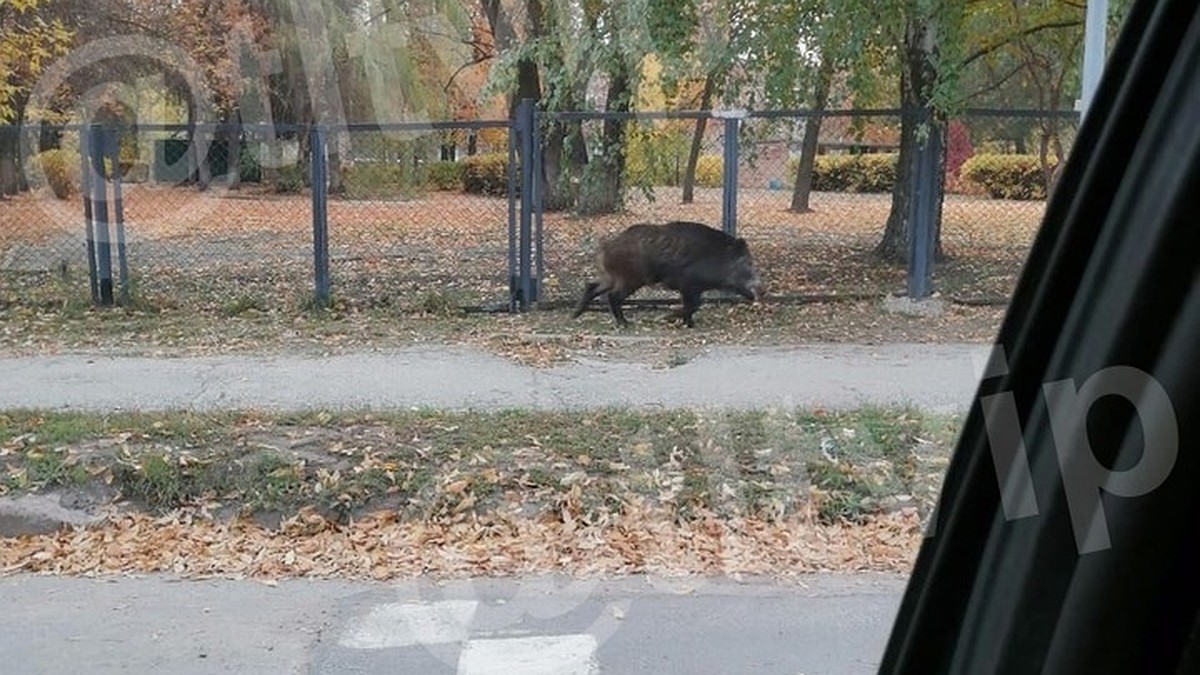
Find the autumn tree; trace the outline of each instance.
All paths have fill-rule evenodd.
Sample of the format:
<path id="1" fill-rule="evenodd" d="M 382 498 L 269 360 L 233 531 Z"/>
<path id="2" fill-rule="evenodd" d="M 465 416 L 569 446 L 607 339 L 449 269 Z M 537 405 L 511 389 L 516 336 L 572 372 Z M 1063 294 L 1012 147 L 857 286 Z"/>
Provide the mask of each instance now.
<path id="1" fill-rule="evenodd" d="M 1033 88 L 1037 108 L 1048 111 L 1061 109 L 1069 85 L 1077 87 L 1085 3 L 1078 0 L 1047 0 L 1041 3 L 1026 3 L 1015 0 L 904 0 L 899 8 L 903 17 L 904 34 L 895 37 L 901 70 L 901 106 L 908 110 L 930 110 L 934 113 L 925 129 L 910 114 L 902 126 L 900 154 L 892 206 L 882 239 L 874 250 L 882 259 L 899 262 L 907 259 L 908 210 L 911 198 L 910 161 L 919 133 L 927 132 L 944 136 L 945 120 L 982 91 L 1017 78 Z M 1040 153 L 1046 167 L 1048 149 L 1061 156 L 1056 123 L 1049 114 L 1038 122 L 1043 126 Z M 991 71 L 997 82 L 980 84 L 977 71 L 974 88 L 963 84 L 971 70 L 988 64 L 993 65 L 1003 59 L 1010 67 Z M 1111 9 L 1109 30 L 1114 30 L 1128 3 L 1118 0 Z M 937 175 L 944 179 L 944 153 L 938 159 Z M 937 254 L 941 257 L 939 198 Z"/>
<path id="2" fill-rule="evenodd" d="M 510 13 L 500 1 L 485 0 L 484 8 L 496 37 L 497 57 L 485 93 L 500 92 L 510 100 L 510 116 L 521 99 L 533 99 L 542 111 L 580 110 L 585 100 L 588 85 L 598 81 L 604 89 L 603 109 L 612 112 L 629 112 L 637 88 L 641 62 L 648 42 L 640 4 L 611 0 L 578 3 L 574 0 L 523 0 L 520 13 Z M 553 119 L 543 131 L 543 193 L 550 206 L 572 205 L 581 213 L 609 213 L 621 209 L 624 187 L 626 121 L 606 119 L 595 142 L 589 144 L 579 123 Z"/>
<path id="3" fill-rule="evenodd" d="M 48 20 L 40 14 L 39 9 L 48 0 L 0 0 L 0 125 L 12 125 L 22 120 L 30 92 L 45 67 L 53 60 L 66 52 L 72 41 L 72 32 L 57 18 Z M 0 127 L 0 195 L 14 194 L 21 188 L 20 173 L 18 168 L 20 139 L 15 127 Z"/>

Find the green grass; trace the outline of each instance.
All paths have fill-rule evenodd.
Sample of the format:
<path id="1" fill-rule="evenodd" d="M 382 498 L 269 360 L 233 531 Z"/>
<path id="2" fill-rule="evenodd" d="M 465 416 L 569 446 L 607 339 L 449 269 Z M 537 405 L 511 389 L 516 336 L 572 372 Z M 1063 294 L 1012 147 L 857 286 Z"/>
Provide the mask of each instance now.
<path id="1" fill-rule="evenodd" d="M 164 413 L 105 415 L 12 411 L 0 416 L 0 453 L 4 460 L 0 491 L 17 492 L 81 486 L 91 480 L 106 480 L 130 501 L 153 512 L 202 503 L 234 506 L 245 513 L 268 511 L 288 513 L 309 505 L 338 520 L 375 509 L 394 509 L 406 518 L 421 519 L 500 511 L 551 512 L 565 499 L 579 499 L 585 517 L 598 517 L 629 500 L 643 500 L 673 509 L 681 519 L 702 511 L 725 516 L 781 517 L 812 506 L 823 520 L 857 521 L 881 510 L 888 497 L 911 495 L 922 510 L 929 510 L 960 421 L 907 409 L 867 409 L 837 413 L 805 410 L 714 413 L 685 410 L 646 411 L 609 409 L 587 412 L 530 412 L 452 413 L 430 410 L 364 414 L 318 412 L 282 415 Z"/>

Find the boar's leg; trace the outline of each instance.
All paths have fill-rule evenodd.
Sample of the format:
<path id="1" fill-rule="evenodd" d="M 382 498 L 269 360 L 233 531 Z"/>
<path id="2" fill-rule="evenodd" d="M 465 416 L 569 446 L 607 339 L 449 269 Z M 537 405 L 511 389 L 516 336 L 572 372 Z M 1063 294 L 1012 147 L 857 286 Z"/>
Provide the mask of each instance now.
<path id="1" fill-rule="evenodd" d="M 702 290 L 693 286 L 685 286 L 681 291 L 683 305 L 677 315 L 682 318 L 686 326 L 690 328 L 694 327 L 693 315 L 698 309 L 700 305 L 702 294 Z"/>
<path id="2" fill-rule="evenodd" d="M 608 291 L 607 287 L 598 282 L 593 281 L 588 283 L 585 287 L 584 292 L 571 318 L 578 318 L 585 310 L 588 305 L 597 297 Z"/>
<path id="3" fill-rule="evenodd" d="M 630 325 L 623 313 L 622 305 L 628 294 L 624 289 L 614 289 L 608 290 L 608 298 L 610 309 L 618 325 L 623 327 Z"/>

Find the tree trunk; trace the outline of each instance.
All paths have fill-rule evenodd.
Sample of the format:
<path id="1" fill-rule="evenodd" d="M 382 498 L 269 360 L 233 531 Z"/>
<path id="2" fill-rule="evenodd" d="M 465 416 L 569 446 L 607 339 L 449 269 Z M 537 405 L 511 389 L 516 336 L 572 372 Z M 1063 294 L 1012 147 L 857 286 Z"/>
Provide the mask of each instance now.
<path id="1" fill-rule="evenodd" d="M 1052 179 L 1052 170 L 1049 164 L 1049 151 L 1052 131 L 1049 124 L 1044 124 L 1040 135 L 1039 144 L 1039 163 L 1042 175 L 1043 188 L 1048 194 Z"/>
<path id="2" fill-rule="evenodd" d="M 578 180 L 587 164 L 587 156 L 581 123 L 577 121 L 566 122 L 554 121 L 549 126 L 544 140 L 543 163 L 543 186 L 542 197 L 544 211 L 562 211 L 570 208 L 578 198 Z"/>
<path id="3" fill-rule="evenodd" d="M 625 120 L 607 119 L 603 123 L 601 155 L 597 161 L 589 161 L 588 168 L 589 180 L 585 180 L 579 204 L 580 215 L 616 214 L 622 209 L 623 179 L 625 160 L 625 140 L 627 125 Z M 625 64 L 618 64 L 611 74 L 606 99 L 606 110 L 612 112 L 627 112 L 630 108 L 630 77 Z"/>
<path id="4" fill-rule="evenodd" d="M 919 112 L 928 105 L 929 94 L 937 78 L 936 66 L 937 50 L 935 28 L 930 20 L 908 19 L 901 72 L 901 107 L 905 112 L 901 124 L 901 136 L 895 184 L 893 188 L 891 209 L 881 240 L 874 250 L 876 256 L 885 262 L 906 263 L 908 259 L 909 211 L 915 186 L 911 164 L 918 142 Z M 944 181 L 945 123 L 933 115 L 930 133 L 940 134 L 943 140 L 935 171 L 940 186 Z M 941 189 L 936 196 L 938 207 L 934 225 L 935 243 L 935 261 L 943 258 L 940 234 L 941 204 Z"/>
<path id="5" fill-rule="evenodd" d="M 696 121 L 694 132 L 682 183 L 682 203 L 687 204 L 694 203 L 694 190 L 698 161 L 702 149 L 703 139 L 707 123 L 707 118 L 703 117 Z M 711 106 L 715 88 L 715 76 L 713 72 L 706 73 L 699 109 L 707 112 Z"/>
<path id="6" fill-rule="evenodd" d="M 824 111 L 827 103 L 831 85 L 833 66 L 832 60 L 823 54 L 814 91 L 813 109 L 816 114 L 808 118 L 805 123 L 805 132 L 790 209 L 791 212 L 804 213 L 811 211 L 810 196 L 813 185 L 813 176 L 822 120 L 820 113 Z"/>
<path id="7" fill-rule="evenodd" d="M 195 117 L 195 104 L 190 101 L 187 107 L 186 134 L 188 152 L 186 152 L 188 171 L 183 183 L 199 185 L 202 191 L 208 186 L 201 180 L 201 172 L 207 165 L 206 152 L 207 148 L 202 135 L 198 129 Z"/>
<path id="8" fill-rule="evenodd" d="M 297 157 L 295 166 L 299 174 L 300 183 L 305 186 L 312 187 L 311 178 L 311 134 L 302 131 L 296 135 L 297 147 Z"/>
<path id="9" fill-rule="evenodd" d="M 226 149 L 227 159 L 226 163 L 228 175 L 227 181 L 229 190 L 240 190 L 241 178 L 241 154 L 240 129 L 237 123 L 240 119 L 240 115 L 235 112 L 230 115 L 230 127 L 226 139 Z"/>
<path id="10" fill-rule="evenodd" d="M 337 132 L 325 135 L 327 158 L 327 171 L 329 184 L 328 189 L 328 194 L 342 194 L 344 190 L 345 169 L 341 160 L 344 134 Z"/>
<path id="11" fill-rule="evenodd" d="M 209 131 L 205 130 L 197 130 L 196 134 L 197 138 L 197 153 L 196 157 L 197 163 L 197 186 L 200 191 L 206 191 L 209 187 L 211 183 L 211 164 L 209 160 L 209 154 L 213 145 L 213 138 Z"/>
<path id="12" fill-rule="evenodd" d="M 206 191 L 211 183 L 211 168 L 209 157 L 213 143 L 213 137 L 210 130 L 197 127 L 195 103 L 189 106 L 188 116 L 189 144 L 193 151 L 190 155 L 189 178 L 193 177 L 199 190 Z"/>
<path id="13" fill-rule="evenodd" d="M 543 139 L 542 184 L 542 205 L 545 211 L 563 211 L 575 204 L 578 197 L 578 180 L 587 161 L 586 149 L 582 144 L 583 135 L 581 123 L 577 121 L 552 120 L 547 126 Z M 558 97 L 562 110 L 573 110 L 576 106 L 576 99 L 571 82 L 560 85 L 562 90 Z M 548 68 L 562 68 L 562 63 L 553 63 Z M 556 92 L 548 91 L 547 96 Z"/>
<path id="14" fill-rule="evenodd" d="M 0 128 L 0 197 L 17 194 L 20 189 L 19 172 L 19 135 L 15 127 Z"/>

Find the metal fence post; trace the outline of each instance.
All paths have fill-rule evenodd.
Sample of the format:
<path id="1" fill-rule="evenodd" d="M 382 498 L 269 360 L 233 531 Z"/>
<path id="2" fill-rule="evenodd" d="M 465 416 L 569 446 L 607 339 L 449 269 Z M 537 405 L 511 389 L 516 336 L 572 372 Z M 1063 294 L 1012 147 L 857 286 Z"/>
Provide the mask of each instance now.
<path id="1" fill-rule="evenodd" d="M 520 280 L 517 259 L 518 238 L 517 221 L 517 203 L 520 188 L 517 182 L 517 145 L 519 141 L 519 133 L 515 118 L 508 125 L 508 156 L 507 169 L 508 191 L 508 224 L 509 228 L 508 239 L 509 312 L 517 312 L 520 293 Z"/>
<path id="2" fill-rule="evenodd" d="M 119 132 L 113 129 L 105 131 L 104 136 L 105 154 L 111 163 L 113 190 L 113 201 L 112 220 L 114 224 L 117 250 L 119 281 L 119 298 L 122 303 L 127 303 L 129 299 L 130 282 L 124 226 L 123 209 L 122 180 L 120 168 L 120 153 Z"/>
<path id="3" fill-rule="evenodd" d="M 544 244 L 543 219 L 543 190 L 545 178 L 543 167 L 543 154 L 540 150 L 543 146 L 539 116 L 535 107 L 531 112 L 530 126 L 532 139 L 533 177 L 530 190 L 533 215 L 533 241 L 536 248 L 533 266 L 531 286 L 531 302 L 538 302 L 541 296 L 544 262 L 543 250 Z"/>
<path id="4" fill-rule="evenodd" d="M 722 204 L 722 230 L 732 236 L 736 236 L 739 139 L 740 120 L 746 116 L 746 111 L 732 110 L 730 111 L 715 111 L 712 116 L 724 119 L 723 187 Z"/>
<path id="5" fill-rule="evenodd" d="M 95 262 L 97 269 L 98 301 L 102 305 L 112 305 L 114 301 L 112 272 L 111 249 L 108 224 L 107 189 L 104 162 L 105 157 L 102 138 L 103 131 L 99 125 L 92 124 L 87 127 L 87 148 L 91 178 L 91 197 L 93 205 L 95 250 L 96 254 Z"/>
<path id="6" fill-rule="evenodd" d="M 924 134 L 919 133 L 910 167 L 912 190 L 909 212 L 907 290 L 909 299 L 920 300 L 929 297 L 932 291 L 932 275 L 937 213 L 936 169 L 940 150 L 940 134 L 935 117 L 927 107 L 920 112 L 919 123 L 925 127 Z"/>
<path id="7" fill-rule="evenodd" d="M 329 251 L 328 243 L 326 151 L 324 133 L 319 124 L 310 128 L 311 178 L 314 260 L 315 300 L 317 306 L 324 307 L 328 305 L 330 297 Z"/>
<path id="8" fill-rule="evenodd" d="M 534 101 L 527 98 L 520 101 L 517 117 L 517 128 L 520 144 L 521 196 L 519 230 L 519 256 L 520 294 L 519 303 L 521 311 L 527 311 L 532 301 L 532 286 L 531 255 L 532 237 L 531 226 L 533 201 L 532 194 L 534 179 L 533 171 L 535 146 L 533 136 L 534 112 Z"/>
<path id="9" fill-rule="evenodd" d="M 98 267 L 96 261 L 95 231 L 93 212 L 93 182 L 91 152 L 91 126 L 85 126 L 80 129 L 80 147 L 81 188 L 84 218 L 90 292 L 92 304 L 100 304 L 98 273 Z"/>

